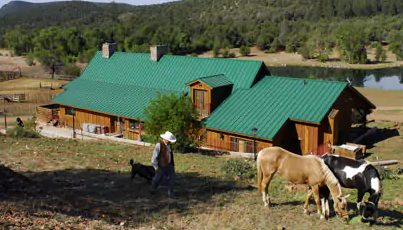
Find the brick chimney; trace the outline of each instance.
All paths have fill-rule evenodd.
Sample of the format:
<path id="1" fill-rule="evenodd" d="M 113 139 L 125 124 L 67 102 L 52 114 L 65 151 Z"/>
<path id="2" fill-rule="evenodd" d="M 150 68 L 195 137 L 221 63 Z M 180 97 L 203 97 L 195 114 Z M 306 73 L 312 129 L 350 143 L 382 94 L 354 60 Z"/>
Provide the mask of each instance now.
<path id="1" fill-rule="evenodd" d="M 155 46 L 151 46 L 150 49 L 150 57 L 152 61 L 154 61 L 158 62 L 161 57 L 165 54 L 168 53 L 168 47 L 164 45 L 159 45 Z"/>
<path id="2" fill-rule="evenodd" d="M 117 44 L 115 43 L 109 43 L 107 42 L 103 44 L 102 49 L 102 57 L 105 58 L 110 58 L 113 54 L 113 53 L 117 51 Z"/>

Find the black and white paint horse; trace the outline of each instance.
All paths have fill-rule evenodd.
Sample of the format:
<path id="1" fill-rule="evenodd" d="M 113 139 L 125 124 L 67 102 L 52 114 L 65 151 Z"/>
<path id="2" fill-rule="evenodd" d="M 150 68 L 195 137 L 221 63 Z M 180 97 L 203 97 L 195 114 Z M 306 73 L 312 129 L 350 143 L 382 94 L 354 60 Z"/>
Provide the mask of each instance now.
<path id="1" fill-rule="evenodd" d="M 358 189 L 357 200 L 357 208 L 362 217 L 362 221 L 370 221 L 372 217 L 375 222 L 377 218 L 378 203 L 382 193 L 382 187 L 380 175 L 376 168 L 371 164 L 335 155 L 327 155 L 323 157 L 325 163 L 334 174 L 343 188 Z M 324 207 L 328 207 L 329 191 L 327 187 L 322 187 L 320 190 L 320 194 L 322 201 Z M 360 208 L 365 193 L 369 193 L 369 198 L 363 203 L 365 204 L 362 214 Z"/>

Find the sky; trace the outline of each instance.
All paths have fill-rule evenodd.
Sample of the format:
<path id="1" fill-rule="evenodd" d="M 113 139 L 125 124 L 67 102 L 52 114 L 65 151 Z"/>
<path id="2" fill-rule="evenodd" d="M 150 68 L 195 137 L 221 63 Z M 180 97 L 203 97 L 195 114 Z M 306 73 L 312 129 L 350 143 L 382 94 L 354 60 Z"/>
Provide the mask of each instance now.
<path id="1" fill-rule="evenodd" d="M 175 1 L 176 0 L 115 0 L 115 2 L 132 4 L 133 5 L 146 5 L 163 3 Z M 26 2 L 39 3 L 49 2 L 58 1 L 70 1 L 68 0 L 26 0 Z M 111 0 L 87 0 L 85 1 L 96 2 L 104 2 L 109 3 L 113 1 Z M 0 8 L 4 5 L 10 2 L 12 0 L 0 0 Z"/>

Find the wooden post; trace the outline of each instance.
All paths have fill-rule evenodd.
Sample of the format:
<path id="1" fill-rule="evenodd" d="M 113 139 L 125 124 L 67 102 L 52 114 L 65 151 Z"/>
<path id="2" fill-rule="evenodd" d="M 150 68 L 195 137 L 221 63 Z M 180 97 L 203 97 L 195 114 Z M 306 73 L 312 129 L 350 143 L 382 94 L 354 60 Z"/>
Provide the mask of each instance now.
<path id="1" fill-rule="evenodd" d="M 6 112 L 4 109 L 4 120 L 5 126 L 5 130 L 7 130 L 7 119 Z"/>
<path id="2" fill-rule="evenodd" d="M 72 108 L 73 120 L 73 139 L 77 138 L 76 137 L 75 126 L 75 108 Z"/>

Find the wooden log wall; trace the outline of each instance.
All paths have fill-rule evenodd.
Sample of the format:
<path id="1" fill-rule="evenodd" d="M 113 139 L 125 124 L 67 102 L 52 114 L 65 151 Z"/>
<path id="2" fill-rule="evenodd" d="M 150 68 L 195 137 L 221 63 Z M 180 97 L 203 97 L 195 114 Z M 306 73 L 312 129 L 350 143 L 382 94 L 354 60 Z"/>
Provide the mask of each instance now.
<path id="1" fill-rule="evenodd" d="M 111 115 L 108 115 L 96 112 L 80 109 L 76 109 L 75 114 L 75 127 L 78 129 L 83 127 L 82 124 L 85 123 L 89 123 L 98 125 L 103 126 L 107 126 L 109 130 L 109 132 L 113 132 L 116 130 L 110 130 L 114 128 L 114 124 L 112 124 L 111 119 Z M 59 115 L 61 120 L 63 120 L 66 126 L 71 127 L 73 127 L 73 116 L 69 115 L 66 114 L 66 108 L 65 106 L 61 106 Z"/>
<path id="2" fill-rule="evenodd" d="M 348 91 L 344 91 L 336 101 L 333 106 L 333 109 L 339 110 L 339 111 L 336 118 L 335 117 L 335 121 L 337 124 L 337 132 L 338 132 L 336 140 L 336 144 L 339 143 L 343 143 L 348 140 L 349 134 L 351 130 L 352 122 L 352 112 L 353 106 L 355 99 Z"/>
<path id="3" fill-rule="evenodd" d="M 303 154 L 307 154 L 312 150 L 317 148 L 318 144 L 318 133 L 319 129 L 318 126 L 312 125 L 314 124 L 295 123 L 296 130 L 300 141 L 300 145 L 302 153 Z"/>
<path id="4" fill-rule="evenodd" d="M 125 129 L 124 138 L 132 140 L 138 140 L 139 136 L 139 130 L 130 130 L 130 125 L 129 127 L 130 121 L 129 119 L 125 119 Z"/>
<path id="5" fill-rule="evenodd" d="M 217 149 L 231 151 L 231 138 L 237 138 L 238 140 L 238 145 L 241 150 L 242 146 L 241 142 L 244 141 L 253 142 L 253 138 L 238 135 L 216 132 L 218 131 L 207 130 L 207 136 L 206 136 L 204 141 L 203 142 L 203 146 L 208 147 L 215 149 Z M 261 149 L 272 146 L 274 145 L 268 140 L 264 140 L 257 138 L 256 139 L 256 152 L 259 152 Z"/>
<path id="6" fill-rule="evenodd" d="M 44 123 L 48 122 L 50 116 L 52 116 L 52 114 L 53 110 L 51 109 L 46 108 L 42 107 L 38 106 L 40 107 L 37 107 L 36 116 L 36 120 L 39 122 L 44 122 Z"/>

